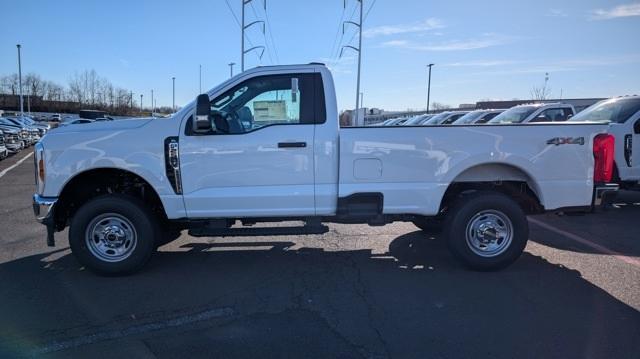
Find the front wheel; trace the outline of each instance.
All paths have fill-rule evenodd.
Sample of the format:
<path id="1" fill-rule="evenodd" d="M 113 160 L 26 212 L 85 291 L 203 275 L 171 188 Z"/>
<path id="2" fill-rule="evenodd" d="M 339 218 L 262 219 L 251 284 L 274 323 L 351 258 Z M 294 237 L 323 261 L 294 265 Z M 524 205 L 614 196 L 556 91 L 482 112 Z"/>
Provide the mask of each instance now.
<path id="1" fill-rule="evenodd" d="M 157 223 L 152 213 L 136 198 L 124 195 L 113 194 L 99 197 L 88 202 L 78 209 L 71 222 L 69 233 L 69 242 L 73 253 L 81 264 L 91 270 L 100 274 L 111 275 L 129 274 L 138 270 L 147 262 L 156 249 L 155 240 L 158 234 Z"/>
<path id="2" fill-rule="evenodd" d="M 499 192 L 483 191 L 462 197 L 455 202 L 447 216 L 444 229 L 449 249 L 455 257 L 468 267 L 478 270 L 493 270 L 503 268 L 509 265 L 519 258 L 527 243 L 529 231 L 526 216 L 522 209 L 514 200 Z"/>

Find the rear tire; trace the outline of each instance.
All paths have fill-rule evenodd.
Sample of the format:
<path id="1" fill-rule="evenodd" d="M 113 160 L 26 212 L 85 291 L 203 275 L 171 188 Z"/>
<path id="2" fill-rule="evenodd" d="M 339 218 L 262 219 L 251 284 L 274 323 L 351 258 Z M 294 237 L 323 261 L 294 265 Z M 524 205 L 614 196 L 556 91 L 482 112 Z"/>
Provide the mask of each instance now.
<path id="1" fill-rule="evenodd" d="M 155 239 L 160 234 L 155 216 L 138 198 L 119 194 L 111 194 L 92 199 L 80 207 L 72 219 L 69 232 L 69 242 L 73 253 L 81 264 L 98 274 L 109 275 L 123 275 L 135 272 L 142 268 L 147 262 L 156 249 Z"/>
<path id="2" fill-rule="evenodd" d="M 444 231 L 449 249 L 454 256 L 467 267 L 477 270 L 496 270 L 508 266 L 520 257 L 527 243 L 529 233 L 527 217 L 521 207 L 512 199 L 502 193 L 490 191 L 482 191 L 461 197 L 452 205 L 445 221 Z"/>

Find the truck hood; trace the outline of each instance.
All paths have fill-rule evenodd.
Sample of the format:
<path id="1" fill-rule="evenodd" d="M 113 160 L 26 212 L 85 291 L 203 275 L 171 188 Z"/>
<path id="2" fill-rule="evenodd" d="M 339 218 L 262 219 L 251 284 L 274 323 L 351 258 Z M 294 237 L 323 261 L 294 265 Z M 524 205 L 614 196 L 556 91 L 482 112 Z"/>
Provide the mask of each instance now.
<path id="1" fill-rule="evenodd" d="M 142 127 L 154 119 L 155 118 L 142 118 L 124 119 L 109 121 L 100 121 L 82 124 L 73 124 L 60 127 L 51 130 L 50 134 L 61 133 L 82 132 L 105 131 L 114 131 L 134 129 Z"/>

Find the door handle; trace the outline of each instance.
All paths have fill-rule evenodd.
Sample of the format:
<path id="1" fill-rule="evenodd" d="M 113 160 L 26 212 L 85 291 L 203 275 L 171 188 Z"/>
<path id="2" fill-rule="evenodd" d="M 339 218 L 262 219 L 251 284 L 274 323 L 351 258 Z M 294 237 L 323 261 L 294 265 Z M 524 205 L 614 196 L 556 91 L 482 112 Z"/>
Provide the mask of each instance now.
<path id="1" fill-rule="evenodd" d="M 307 146 L 307 143 L 305 142 L 279 142 L 278 145 L 279 148 L 303 148 Z"/>

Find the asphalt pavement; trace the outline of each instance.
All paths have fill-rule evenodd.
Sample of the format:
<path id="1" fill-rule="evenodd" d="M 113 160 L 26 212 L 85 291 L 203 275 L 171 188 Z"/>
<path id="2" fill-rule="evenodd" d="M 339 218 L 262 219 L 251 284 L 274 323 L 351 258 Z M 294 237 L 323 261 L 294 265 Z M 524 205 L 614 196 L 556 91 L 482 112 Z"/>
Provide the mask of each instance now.
<path id="1" fill-rule="evenodd" d="M 31 151 L 27 150 L 0 163 L 0 225 L 0 357 L 180 358 L 184 357 L 403 358 L 640 358 L 640 193 L 622 192 L 615 206 L 601 212 L 583 216 L 544 215 L 531 217 L 531 238 L 523 256 L 509 268 L 496 272 L 476 272 L 463 269 L 447 252 L 443 239 L 432 233 L 426 233 L 406 222 L 379 227 L 329 224 L 325 234 L 301 235 L 294 223 L 273 224 L 268 228 L 250 228 L 235 236 L 193 238 L 184 233 L 179 239 L 162 247 L 140 274 L 124 277 L 99 277 L 83 269 L 69 252 L 66 231 L 56 235 L 57 247 L 50 248 L 45 245 L 45 228 L 34 221 L 30 200 L 34 189 L 33 164 L 31 158 L 5 172 Z"/>

